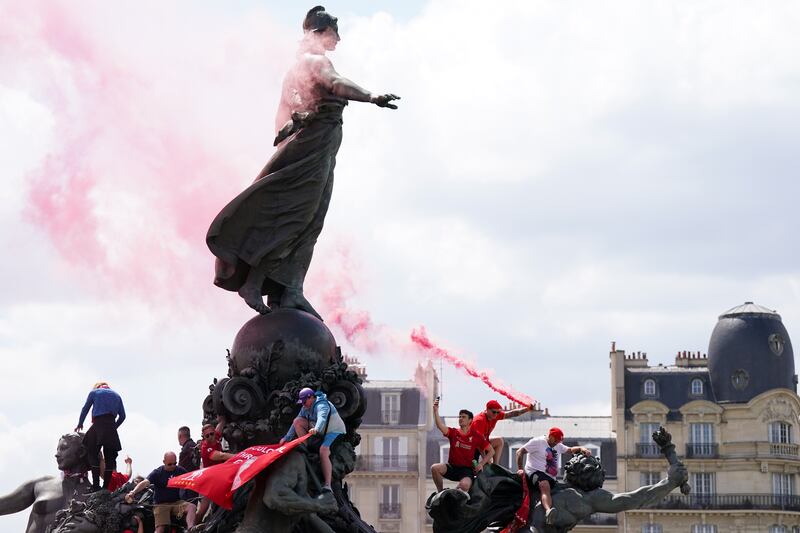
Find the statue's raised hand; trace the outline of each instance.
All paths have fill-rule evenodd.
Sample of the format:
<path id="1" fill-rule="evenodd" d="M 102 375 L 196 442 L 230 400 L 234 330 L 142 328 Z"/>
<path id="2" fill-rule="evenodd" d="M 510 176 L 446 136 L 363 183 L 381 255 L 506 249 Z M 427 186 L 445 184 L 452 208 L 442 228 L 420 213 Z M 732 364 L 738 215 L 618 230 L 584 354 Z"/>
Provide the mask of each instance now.
<path id="1" fill-rule="evenodd" d="M 370 98 L 370 102 L 380 107 L 392 109 L 397 109 L 397 105 L 389 103 L 395 100 L 399 100 L 401 98 L 399 96 L 392 94 L 386 94 L 382 95 L 374 95 Z"/>

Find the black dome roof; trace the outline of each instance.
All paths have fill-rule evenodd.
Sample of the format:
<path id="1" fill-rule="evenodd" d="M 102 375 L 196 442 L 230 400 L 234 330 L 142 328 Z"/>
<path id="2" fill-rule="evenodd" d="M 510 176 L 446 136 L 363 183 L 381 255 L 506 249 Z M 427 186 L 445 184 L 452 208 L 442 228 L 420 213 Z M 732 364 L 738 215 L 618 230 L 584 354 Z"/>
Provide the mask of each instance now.
<path id="1" fill-rule="evenodd" d="M 743 403 L 766 391 L 777 388 L 796 389 L 794 357 L 790 339 L 778 313 L 752 302 L 746 302 L 721 314 L 709 340 L 708 365 L 714 395 L 717 401 Z"/>

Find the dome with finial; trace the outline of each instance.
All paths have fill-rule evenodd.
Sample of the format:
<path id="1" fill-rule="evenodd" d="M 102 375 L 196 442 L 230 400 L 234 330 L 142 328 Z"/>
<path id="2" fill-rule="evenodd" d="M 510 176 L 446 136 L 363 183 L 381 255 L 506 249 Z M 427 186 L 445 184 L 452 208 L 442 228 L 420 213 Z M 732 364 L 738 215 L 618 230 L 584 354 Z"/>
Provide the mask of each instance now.
<path id="1" fill-rule="evenodd" d="M 708 366 L 714 396 L 718 402 L 743 403 L 768 390 L 779 388 L 796 389 L 797 381 L 791 342 L 779 314 L 775 311 L 751 302 L 746 302 L 721 314 L 709 341 Z"/>

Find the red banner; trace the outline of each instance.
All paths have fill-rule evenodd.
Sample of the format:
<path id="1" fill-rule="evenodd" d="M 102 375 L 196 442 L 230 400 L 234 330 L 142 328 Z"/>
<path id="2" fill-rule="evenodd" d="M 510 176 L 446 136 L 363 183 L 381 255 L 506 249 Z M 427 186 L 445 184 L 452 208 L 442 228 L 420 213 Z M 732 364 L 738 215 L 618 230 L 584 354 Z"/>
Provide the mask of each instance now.
<path id="1" fill-rule="evenodd" d="M 514 533 L 527 524 L 530 510 L 530 494 L 526 477 L 523 473 L 522 477 L 523 499 L 521 506 L 516 512 L 512 522 L 507 525 L 500 533 Z"/>
<path id="2" fill-rule="evenodd" d="M 288 453 L 298 445 L 306 440 L 310 435 L 306 435 L 282 445 L 267 445 L 250 447 L 221 464 L 198 470 L 172 478 L 168 482 L 168 487 L 192 490 L 207 497 L 218 505 L 226 509 L 232 509 L 234 492 L 270 465 Z"/>

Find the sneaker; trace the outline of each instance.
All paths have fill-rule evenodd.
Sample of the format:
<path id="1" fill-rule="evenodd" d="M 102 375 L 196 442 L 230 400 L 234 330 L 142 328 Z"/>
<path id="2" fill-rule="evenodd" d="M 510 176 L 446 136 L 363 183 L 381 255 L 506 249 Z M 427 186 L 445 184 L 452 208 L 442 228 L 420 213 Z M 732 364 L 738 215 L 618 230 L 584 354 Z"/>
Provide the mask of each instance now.
<path id="1" fill-rule="evenodd" d="M 552 507 L 546 511 L 546 517 L 545 521 L 547 525 L 554 525 L 555 521 L 557 517 L 557 509 L 553 507 Z"/>
<path id="2" fill-rule="evenodd" d="M 469 502 L 471 498 L 468 492 L 463 490 L 464 489 L 457 488 L 456 490 L 460 493 L 466 496 L 466 501 Z"/>
<path id="3" fill-rule="evenodd" d="M 328 492 L 331 493 L 333 492 L 331 487 L 327 485 L 324 485 L 321 490 L 322 493 Z"/>

